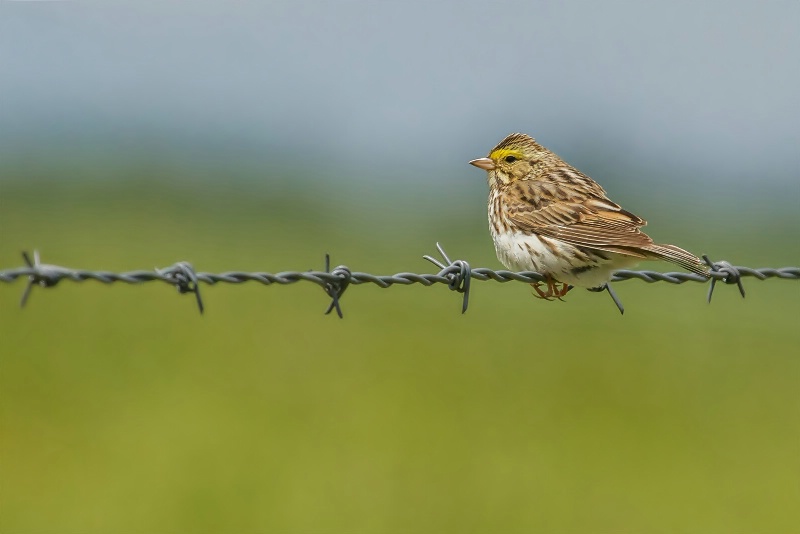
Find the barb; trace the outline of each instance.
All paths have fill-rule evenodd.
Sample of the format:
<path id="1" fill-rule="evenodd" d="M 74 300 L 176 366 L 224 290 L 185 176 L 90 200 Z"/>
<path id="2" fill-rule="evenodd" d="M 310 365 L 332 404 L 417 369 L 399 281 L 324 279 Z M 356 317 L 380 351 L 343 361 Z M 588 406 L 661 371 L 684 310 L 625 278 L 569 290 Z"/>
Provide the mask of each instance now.
<path id="1" fill-rule="evenodd" d="M 191 293 L 195 294 L 197 306 L 201 315 L 204 313 L 204 307 L 200 293 L 198 277 L 190 263 L 186 262 L 178 262 L 169 267 L 161 270 L 156 268 L 157 273 L 173 281 L 179 293 L 183 294 L 187 293 Z"/>
<path id="2" fill-rule="evenodd" d="M 624 315 L 624 307 L 615 292 L 611 287 L 610 283 L 605 283 L 602 287 L 596 288 L 590 288 L 589 291 L 596 292 L 600 292 L 607 291 L 620 312 L 621 315 Z"/>
<path id="3" fill-rule="evenodd" d="M 329 315 L 334 308 L 341 320 L 344 317 L 340 305 L 340 298 L 349 285 L 351 280 L 352 272 L 345 266 L 338 266 L 331 273 L 330 268 L 330 254 L 325 254 L 325 272 L 330 274 L 338 278 L 324 283 L 323 287 L 326 293 L 332 300 L 324 315 Z"/>
<path id="4" fill-rule="evenodd" d="M 33 254 L 34 258 L 32 261 L 27 252 L 22 253 L 23 258 L 28 267 L 33 271 L 29 276 L 28 280 L 20 301 L 20 307 L 24 308 L 28 300 L 32 288 L 34 284 L 44 287 L 54 287 L 61 279 L 58 272 L 61 268 L 54 266 L 42 264 L 38 250 L 34 250 Z"/>
<path id="5" fill-rule="evenodd" d="M 741 279 L 741 273 L 738 268 L 726 261 L 712 262 L 706 254 L 701 257 L 710 266 L 712 276 L 706 301 L 710 304 L 717 280 L 720 280 L 727 284 L 737 284 L 741 297 L 745 299 L 745 291 Z M 720 274 L 723 278 L 718 278 Z"/>
<path id="6" fill-rule="evenodd" d="M 0 282 L 11 283 L 20 278 L 28 279 L 19 304 L 25 307 L 34 284 L 47 289 L 66 279 L 78 282 L 93 280 L 107 284 L 115 283 L 138 284 L 155 281 L 165 282 L 177 288 L 180 293 L 193 293 L 199 310 L 203 314 L 204 306 L 200 293 L 200 284 L 213 285 L 219 283 L 238 284 L 248 282 L 256 282 L 266 285 L 278 284 L 285 285 L 305 281 L 320 285 L 331 299 L 326 315 L 335 309 L 339 318 L 343 317 L 340 302 L 343 293 L 350 285 L 373 284 L 383 288 L 399 285 L 421 284 L 427 287 L 436 284 L 445 284 L 450 289 L 463 294 L 462 313 L 468 309 L 472 280 L 482 281 L 535 283 L 545 281 L 545 276 L 535 272 L 514 272 L 484 268 L 472 268 L 466 260 L 451 260 L 439 243 L 436 247 L 444 261 L 440 261 L 428 255 L 422 256 L 440 269 L 437 274 L 421 274 L 405 272 L 384 276 L 352 271 L 343 264 L 330 271 L 330 258 L 326 255 L 325 271 L 289 271 L 276 273 L 231 271 L 217 274 L 213 273 L 196 272 L 190 263 L 178 262 L 164 269 L 134 271 L 119 273 L 75 269 L 41 263 L 38 250 L 33 252 L 33 259 L 23 251 L 24 267 L 0 270 Z M 800 267 L 766 268 L 753 268 L 733 265 L 724 261 L 713 262 L 704 256 L 711 269 L 709 278 L 689 272 L 616 271 L 610 282 L 638 279 L 647 283 L 664 282 L 677 285 L 689 282 L 710 283 L 708 298 L 709 303 L 717 282 L 738 286 L 741 296 L 745 296 L 742 278 L 749 277 L 765 280 L 772 278 L 788 280 L 800 280 Z M 622 314 L 625 309 L 609 284 L 598 291 L 607 291 Z"/>
<path id="7" fill-rule="evenodd" d="M 446 265 L 432 257 L 424 254 L 423 258 L 432 263 L 441 269 L 439 275 L 443 276 L 449 280 L 448 288 L 450 289 L 464 294 L 462 305 L 462 315 L 466 312 L 468 307 L 471 276 L 472 276 L 471 269 L 468 262 L 461 260 L 452 261 L 437 241 L 436 245 L 437 249 L 445 261 L 449 265 Z"/>

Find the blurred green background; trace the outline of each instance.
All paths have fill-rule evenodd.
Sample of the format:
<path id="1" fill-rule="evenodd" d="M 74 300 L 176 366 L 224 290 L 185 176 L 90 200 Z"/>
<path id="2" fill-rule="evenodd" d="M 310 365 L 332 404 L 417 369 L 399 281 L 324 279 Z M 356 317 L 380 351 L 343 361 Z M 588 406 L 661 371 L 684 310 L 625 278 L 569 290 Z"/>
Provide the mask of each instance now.
<path id="1" fill-rule="evenodd" d="M 799 282 L 746 279 L 747 299 L 723 284 L 708 305 L 705 286 L 620 282 L 615 287 L 627 310 L 621 317 L 607 295 L 575 290 L 564 302 L 540 302 L 523 283 L 474 282 L 468 314 L 460 315 L 461 297 L 443 287 L 354 285 L 342 298 L 345 320 L 323 315 L 329 300 L 315 284 L 202 286 L 207 313 L 200 317 L 192 298 L 157 282 L 138 286 L 63 282 L 51 289 L 34 288 L 26 310 L 17 305 L 25 283 L 0 284 L 0 532 L 793 532 L 800 521 Z M 322 269 L 325 253 L 354 270 L 380 274 L 435 271 L 423 258 L 441 242 L 451 257 L 499 269 L 485 224 L 485 174 L 466 165 L 513 130 L 528 131 L 605 186 L 613 199 L 649 220 L 652 237 L 743 266 L 800 265 L 800 182 L 797 178 L 797 75 L 792 56 L 791 12 L 731 2 L 727 10 L 655 13 L 617 3 L 508 3 L 510 27 L 488 28 L 482 5 L 385 7 L 355 1 L 334 9 L 324 3 L 215 5 L 97 8 L 77 3 L 0 2 L 0 90 L 0 269 L 22 266 L 21 251 L 41 250 L 43 262 L 96 270 L 153 269 L 185 259 L 204 272 Z M 536 69 L 514 70 L 520 50 L 543 50 L 543 65 L 568 86 L 547 86 Z M 675 35 L 672 16 L 687 33 Z"/>

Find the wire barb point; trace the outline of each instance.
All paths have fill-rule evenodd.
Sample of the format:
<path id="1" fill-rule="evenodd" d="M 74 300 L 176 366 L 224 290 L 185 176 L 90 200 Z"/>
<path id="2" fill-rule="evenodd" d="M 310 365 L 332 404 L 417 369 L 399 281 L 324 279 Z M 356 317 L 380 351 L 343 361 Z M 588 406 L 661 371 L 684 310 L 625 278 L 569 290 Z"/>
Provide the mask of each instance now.
<path id="1" fill-rule="evenodd" d="M 40 255 L 38 250 L 33 251 L 33 261 L 25 250 L 22 253 L 23 259 L 28 267 L 32 272 L 29 274 L 27 283 L 20 300 L 20 308 L 24 308 L 27 302 L 34 284 L 44 287 L 54 287 L 62 278 L 57 271 L 61 268 L 53 266 L 42 264 L 40 260 Z"/>
<path id="2" fill-rule="evenodd" d="M 429 255 L 424 255 L 423 258 L 440 268 L 438 275 L 447 279 L 449 289 L 463 294 L 462 309 L 462 315 L 467 311 L 469 302 L 470 284 L 472 276 L 472 270 L 468 262 L 464 260 L 457 260 L 452 262 L 438 241 L 436 244 L 437 249 L 447 264 L 443 263 Z"/>
<path id="3" fill-rule="evenodd" d="M 332 299 L 330 304 L 326 310 L 325 315 L 329 314 L 335 309 L 340 319 L 343 319 L 343 313 L 340 306 L 340 299 L 352 280 L 352 273 L 349 268 L 343 265 L 337 266 L 332 272 L 330 269 L 330 254 L 325 254 L 325 272 L 330 274 L 338 278 L 338 280 L 331 280 L 324 283 L 323 288 L 328 296 Z"/>
<path id="4" fill-rule="evenodd" d="M 589 291 L 596 292 L 600 292 L 607 291 L 615 304 L 622 315 L 624 315 L 624 307 L 622 303 L 611 286 L 609 282 L 603 285 L 603 286 L 595 288 L 590 288 Z"/>
<path id="5" fill-rule="evenodd" d="M 710 305 L 715 286 L 717 281 L 721 281 L 727 284 L 737 284 L 741 297 L 745 299 L 745 290 L 741 278 L 742 275 L 739 269 L 726 261 L 712 262 L 707 255 L 703 255 L 702 258 L 710 268 L 711 272 L 711 281 L 707 297 L 707 301 Z"/>
<path id="6" fill-rule="evenodd" d="M 198 276 L 190 263 L 186 262 L 177 262 L 171 266 L 163 269 L 156 268 L 156 272 L 160 275 L 165 277 L 175 286 L 179 293 L 183 294 L 188 293 L 193 293 L 196 298 L 196 302 L 201 316 L 204 311 L 204 307 L 200 292 Z"/>

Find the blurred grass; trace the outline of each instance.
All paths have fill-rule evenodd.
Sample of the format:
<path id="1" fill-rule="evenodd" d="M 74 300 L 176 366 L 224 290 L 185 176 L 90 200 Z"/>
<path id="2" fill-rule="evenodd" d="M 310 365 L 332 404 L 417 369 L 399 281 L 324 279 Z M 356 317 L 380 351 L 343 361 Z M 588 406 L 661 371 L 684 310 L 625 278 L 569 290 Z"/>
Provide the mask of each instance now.
<path id="1" fill-rule="evenodd" d="M 628 311 L 621 318 L 607 296 L 576 291 L 565 303 L 535 301 L 524 284 L 474 283 L 469 313 L 459 316 L 460 297 L 442 288 L 353 286 L 343 299 L 345 321 L 321 315 L 329 301 L 317 286 L 264 287 L 257 285 L 202 287 L 208 313 L 200 318 L 190 297 L 158 284 L 135 286 L 63 283 L 53 290 L 34 290 L 25 312 L 15 307 L 24 284 L 0 285 L 0 532 L 188 532 L 572 531 L 791 532 L 799 524 L 800 420 L 797 312 L 800 286 L 796 281 L 746 281 L 747 299 L 742 301 L 733 287 L 720 287 L 711 306 L 704 303 L 706 287 L 624 282 L 615 286 Z M 130 270 L 189 260 L 201 271 L 320 269 L 324 253 L 354 269 L 382 274 L 433 269 L 419 257 L 441 240 L 449 252 L 478 266 L 497 266 L 485 228 L 482 199 L 468 195 L 449 200 L 460 208 L 431 213 L 435 197 L 395 203 L 388 197 L 368 208 L 320 190 L 232 190 L 229 186 L 169 187 L 155 175 L 150 182 L 95 186 L 9 183 L 0 185 L 0 267 L 19 266 L 19 250 L 40 248 L 45 262 L 95 269 Z M 709 218 L 724 229 L 681 227 L 664 207 L 655 234 L 717 257 L 752 266 L 797 264 L 799 256 L 784 222 L 797 215 L 767 214 L 772 226 L 751 225 L 731 236 L 722 213 Z"/>

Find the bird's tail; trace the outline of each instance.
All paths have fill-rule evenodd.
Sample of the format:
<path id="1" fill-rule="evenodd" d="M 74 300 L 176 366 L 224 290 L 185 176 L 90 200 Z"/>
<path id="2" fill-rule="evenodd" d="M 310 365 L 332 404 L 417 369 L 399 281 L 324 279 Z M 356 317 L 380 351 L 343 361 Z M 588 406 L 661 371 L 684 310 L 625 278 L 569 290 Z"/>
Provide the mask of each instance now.
<path id="1" fill-rule="evenodd" d="M 708 277 L 709 275 L 709 269 L 707 265 L 694 255 L 674 245 L 667 245 L 653 244 L 643 248 L 652 258 L 663 260 L 674 263 L 692 272 Z"/>

